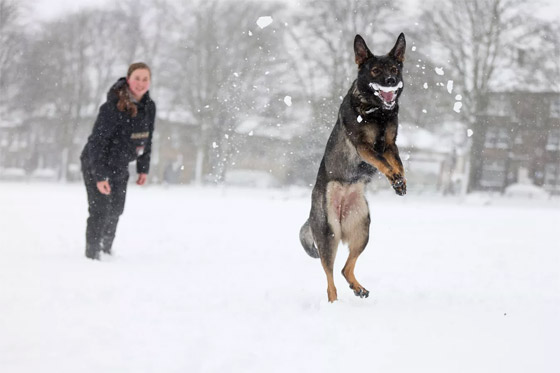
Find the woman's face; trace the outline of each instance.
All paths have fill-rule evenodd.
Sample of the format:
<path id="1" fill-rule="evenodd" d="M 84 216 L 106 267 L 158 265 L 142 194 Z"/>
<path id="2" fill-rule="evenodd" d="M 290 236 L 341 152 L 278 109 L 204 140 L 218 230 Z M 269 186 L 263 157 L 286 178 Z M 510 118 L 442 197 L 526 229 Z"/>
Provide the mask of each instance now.
<path id="1" fill-rule="evenodd" d="M 149 70 L 145 69 L 135 69 L 127 80 L 130 89 L 132 93 L 136 99 L 141 99 L 145 93 L 149 90 L 150 84 L 150 74 Z"/>

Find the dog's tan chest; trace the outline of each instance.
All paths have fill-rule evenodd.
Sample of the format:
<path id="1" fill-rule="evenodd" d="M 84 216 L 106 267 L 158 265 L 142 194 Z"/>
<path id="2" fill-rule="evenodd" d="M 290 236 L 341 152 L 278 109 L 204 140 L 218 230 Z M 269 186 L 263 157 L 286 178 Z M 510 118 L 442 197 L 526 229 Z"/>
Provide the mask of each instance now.
<path id="1" fill-rule="evenodd" d="M 336 225 L 351 223 L 352 219 L 361 220 L 363 216 L 368 214 L 368 208 L 364 196 L 365 183 L 357 183 L 349 184 L 332 181 L 327 184 L 327 203 L 328 219 L 331 224 Z"/>

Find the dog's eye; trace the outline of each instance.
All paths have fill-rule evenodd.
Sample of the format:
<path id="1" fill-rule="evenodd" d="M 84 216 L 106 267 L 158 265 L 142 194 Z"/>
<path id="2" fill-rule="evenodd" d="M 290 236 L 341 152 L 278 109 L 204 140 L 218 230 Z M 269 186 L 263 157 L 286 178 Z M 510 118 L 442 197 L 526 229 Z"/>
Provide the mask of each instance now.
<path id="1" fill-rule="evenodd" d="M 390 71 L 392 72 L 390 73 L 394 75 L 398 74 L 398 70 L 397 67 L 393 66 Z"/>
<path id="2" fill-rule="evenodd" d="M 372 69 L 371 72 L 373 76 L 376 76 L 380 74 L 381 72 L 382 71 L 378 68 L 376 67 Z"/>

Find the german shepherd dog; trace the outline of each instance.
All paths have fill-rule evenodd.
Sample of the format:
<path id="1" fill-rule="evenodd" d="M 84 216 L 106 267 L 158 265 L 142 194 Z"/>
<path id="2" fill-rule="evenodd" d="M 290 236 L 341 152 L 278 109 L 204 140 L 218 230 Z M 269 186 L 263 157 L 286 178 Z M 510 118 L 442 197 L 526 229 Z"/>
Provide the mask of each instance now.
<path id="1" fill-rule="evenodd" d="M 406 183 L 403 167 L 396 144 L 398 125 L 398 101 L 403 89 L 402 71 L 406 44 L 404 34 L 400 33 L 394 48 L 385 56 L 373 56 L 361 35 L 356 35 L 354 42 L 355 61 L 358 66 L 358 74 L 340 107 L 337 121 L 328 140 L 312 193 L 311 214 L 300 230 L 300 240 L 305 250 L 311 257 L 320 258 L 327 277 L 329 303 L 337 300 L 337 292 L 333 278 L 333 266 L 339 242 L 343 241 L 349 248 L 349 255 L 342 272 L 356 296 L 368 298 L 369 292 L 356 279 L 354 272 L 357 259 L 368 243 L 370 220 L 368 204 L 364 194 L 365 188 L 377 170 L 385 175 L 398 195 L 406 194 Z"/>

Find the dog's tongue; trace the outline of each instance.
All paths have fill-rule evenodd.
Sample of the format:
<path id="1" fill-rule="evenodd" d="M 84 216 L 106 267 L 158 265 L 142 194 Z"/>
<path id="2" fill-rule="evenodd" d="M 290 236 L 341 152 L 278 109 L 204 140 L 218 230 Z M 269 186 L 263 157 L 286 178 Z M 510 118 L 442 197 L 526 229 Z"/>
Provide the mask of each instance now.
<path id="1" fill-rule="evenodd" d="M 380 91 L 380 94 L 384 100 L 384 101 L 389 102 L 391 102 L 393 99 L 394 92 L 390 91 L 388 92 Z"/>

